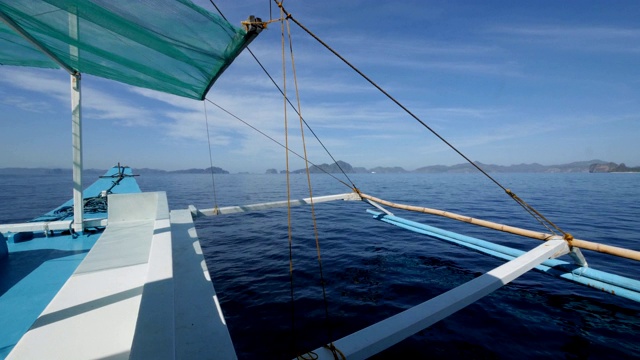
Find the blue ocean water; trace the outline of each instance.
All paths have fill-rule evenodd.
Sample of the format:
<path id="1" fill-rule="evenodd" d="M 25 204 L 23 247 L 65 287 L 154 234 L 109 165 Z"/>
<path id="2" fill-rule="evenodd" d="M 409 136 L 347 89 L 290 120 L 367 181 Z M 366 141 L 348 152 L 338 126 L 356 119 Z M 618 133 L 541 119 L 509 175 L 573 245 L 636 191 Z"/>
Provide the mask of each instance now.
<path id="1" fill-rule="evenodd" d="M 313 350 L 331 338 L 341 337 L 440 294 L 502 264 L 501 261 L 379 222 L 365 211 L 371 207 L 363 202 L 318 203 L 315 207 L 327 301 L 323 299 L 310 206 L 291 209 L 293 249 L 293 307 L 289 275 L 288 212 L 284 209 L 197 219 L 196 227 L 239 358 L 291 358 L 294 352 Z M 530 272 L 480 301 L 377 356 L 381 358 L 415 357 L 419 358 L 522 359 L 558 358 L 577 359 L 637 358 L 640 354 L 640 304 L 535 272 Z M 494 174 L 495 178 L 576 238 L 640 250 L 640 174 L 575 174 Z M 479 174 L 356 174 L 350 177 L 363 192 L 392 201 L 430 207 L 535 230 L 546 231 L 495 185 Z M 211 175 L 169 174 L 144 174 L 137 179 L 143 191 L 167 191 L 171 209 L 185 208 L 192 203 L 200 209 L 287 199 L 285 175 L 215 175 L 215 200 Z M 28 176 L 0 176 L 0 224 L 30 219 L 57 206 L 71 196 L 70 180 L 64 175 Z M 486 230 L 442 218 L 394 210 L 395 215 L 517 248 L 528 249 L 538 245 L 538 241 Z M 639 263 L 584 251 L 591 267 L 637 278 Z M 312 181 L 314 196 L 349 192 L 348 188 L 327 175 L 314 175 Z M 308 197 L 306 175 L 291 175 L 293 198 Z"/>

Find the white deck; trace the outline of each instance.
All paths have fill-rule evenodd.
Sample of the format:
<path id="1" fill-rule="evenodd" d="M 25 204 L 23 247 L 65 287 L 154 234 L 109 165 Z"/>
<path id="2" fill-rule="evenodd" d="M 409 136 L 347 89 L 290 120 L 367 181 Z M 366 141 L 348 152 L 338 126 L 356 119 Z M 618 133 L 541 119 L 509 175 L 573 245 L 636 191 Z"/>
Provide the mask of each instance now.
<path id="1" fill-rule="evenodd" d="M 8 359 L 73 359 L 106 358 L 112 359 L 237 358 L 212 286 L 191 218 L 189 210 L 169 212 L 165 192 L 113 195 L 109 197 L 109 225 L 99 240 L 71 277 L 10 354 Z"/>

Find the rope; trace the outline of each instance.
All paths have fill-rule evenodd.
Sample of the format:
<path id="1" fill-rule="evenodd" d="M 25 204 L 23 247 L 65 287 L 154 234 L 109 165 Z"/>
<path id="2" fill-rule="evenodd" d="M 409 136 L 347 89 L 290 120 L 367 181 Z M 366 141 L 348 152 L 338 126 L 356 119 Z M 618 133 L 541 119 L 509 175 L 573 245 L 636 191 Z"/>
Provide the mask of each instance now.
<path id="1" fill-rule="evenodd" d="M 210 162 L 211 176 L 213 192 L 214 200 L 214 213 L 218 213 L 218 207 L 215 182 L 213 166 L 211 146 L 208 119 L 207 113 L 206 102 L 203 102 L 205 118 L 206 127 L 208 144 L 209 156 Z"/>
<path id="2" fill-rule="evenodd" d="M 291 59 L 292 70 L 296 94 L 298 114 L 299 114 L 301 136 L 305 163 L 311 211 L 317 255 L 320 280 L 322 291 L 325 314 L 325 318 L 328 334 L 328 340 L 331 341 L 332 337 L 327 297 L 324 277 L 318 228 L 313 197 L 313 193 L 309 168 L 309 165 L 304 130 L 300 100 L 296 69 L 290 27 L 290 22 L 286 20 L 289 40 L 289 48 Z"/>
<path id="3" fill-rule="evenodd" d="M 210 2 L 215 8 L 220 15 L 224 20 L 228 21 L 228 20 L 217 6 L 213 1 L 214 0 L 210 0 Z"/>
<path id="4" fill-rule="evenodd" d="M 319 358 L 317 354 L 315 352 L 311 351 L 308 352 L 303 354 L 301 354 L 296 356 L 296 359 L 299 360 L 316 360 Z"/>
<path id="5" fill-rule="evenodd" d="M 251 25 L 258 25 L 263 27 L 263 29 L 266 29 L 268 24 L 274 23 L 275 22 L 279 22 L 283 20 L 281 19 L 272 19 L 268 21 L 241 21 L 241 24 L 246 26 Z"/>
<path id="6" fill-rule="evenodd" d="M 571 234 L 565 232 L 552 222 L 545 217 L 539 212 L 534 208 L 528 204 L 509 189 L 505 189 L 505 192 L 520 205 L 526 210 L 535 218 L 541 223 L 550 231 L 555 234 L 554 229 L 555 229 L 562 233 L 564 239 L 570 242 L 574 238 Z M 551 227 L 547 226 L 548 223 Z"/>
<path id="7" fill-rule="evenodd" d="M 295 335 L 295 318 L 294 295 L 293 270 L 292 241 L 292 227 L 290 182 L 289 159 L 289 151 L 285 151 L 286 165 L 287 204 L 288 237 L 289 255 L 289 269 L 290 291 L 291 315 L 291 347 L 292 353 L 296 353 L 295 346 L 296 346 Z M 284 22 L 281 22 L 282 63 L 284 97 L 286 98 L 286 67 L 285 44 Z M 283 101 L 284 111 L 284 122 L 285 144 L 285 149 L 289 149 L 288 138 L 288 128 L 287 105 L 286 101 Z"/>
<path id="8" fill-rule="evenodd" d="M 435 131 L 392 96 L 338 53 L 298 21 L 289 13 L 284 8 L 281 2 L 274 1 L 281 10 L 281 18 L 291 19 L 301 28 L 346 64 L 377 89 L 428 130 L 499 187 L 513 199 L 535 219 L 546 228 L 554 234 L 554 229 L 562 233 L 565 240 L 570 242 L 573 237 L 571 234 L 564 231 L 558 226 L 549 220 L 509 189 L 506 188 Z M 359 192 L 356 186 L 308 124 L 295 108 L 284 92 L 278 85 L 273 78 L 251 50 L 246 48 L 272 82 L 281 93 L 289 104 L 298 114 L 301 120 L 314 136 L 339 169 L 351 184 L 351 186 L 312 163 L 317 168 L 330 175 L 353 190 Z M 278 144 L 288 149 L 288 148 L 249 124 L 207 99 L 208 101 Z M 210 1 L 221 16 L 226 20 L 228 20 L 212 0 Z M 303 157 L 292 151 L 297 156 L 301 158 Z M 282 21 L 278 19 L 274 21 Z"/>
<path id="9" fill-rule="evenodd" d="M 305 125 L 325 151 L 337 166 L 342 173 L 347 179 L 351 184 L 350 188 L 356 188 L 354 183 L 347 174 L 342 168 L 328 149 L 320 139 L 304 118 L 298 112 L 298 115 L 302 120 Z M 298 111 L 288 97 L 287 98 L 283 91 L 277 83 L 258 59 L 256 55 L 248 48 L 246 48 L 264 72 L 269 78 L 278 91 L 283 95 L 289 104 L 292 109 L 297 113 Z"/>
<path id="10" fill-rule="evenodd" d="M 346 356 L 337 348 L 335 346 L 332 341 L 330 343 L 323 346 L 323 348 L 330 350 L 335 360 L 346 360 Z"/>
<path id="11" fill-rule="evenodd" d="M 504 191 L 526 210 L 531 214 L 535 214 L 534 218 L 540 222 L 549 229 L 544 223 L 545 222 L 563 234 L 567 241 L 572 238 L 571 234 L 565 232 L 556 225 L 543 216 L 531 206 L 515 195 L 513 192 L 506 188 L 470 159 L 422 120 L 370 78 L 352 64 L 297 20 L 289 13 L 284 8 L 281 3 L 274 0 L 285 14 L 287 19 L 291 19 L 295 23 L 303 30 L 317 41 L 378 90 L 389 99 L 393 102 L 425 128 L 479 171 L 490 180 Z"/>
<path id="12" fill-rule="evenodd" d="M 252 129 L 288 151 L 299 158 L 305 160 L 303 156 L 288 148 L 283 144 L 273 138 L 252 125 L 246 121 L 240 118 L 227 110 L 214 102 L 210 100 L 205 98 L 205 100 L 217 107 L 221 110 Z M 355 184 L 353 187 L 320 167 L 314 163 L 308 160 L 307 161 L 321 171 L 330 176 L 350 189 L 355 190 Z"/>
<path id="13" fill-rule="evenodd" d="M 323 274 L 318 232 L 313 200 L 313 195 L 310 177 L 309 164 L 311 164 L 334 178 L 354 191 L 359 192 L 357 188 L 353 182 L 317 135 L 302 116 L 300 109 L 300 102 L 292 45 L 290 29 L 290 24 L 287 20 L 290 48 L 298 108 L 296 109 L 286 95 L 285 41 L 284 36 L 284 22 L 282 21 L 284 13 L 282 2 L 278 4 L 281 10 L 281 18 L 273 21 L 271 13 L 271 2 L 270 7 L 270 21 L 265 24 L 281 20 L 282 40 L 283 74 L 283 88 L 281 89 L 253 52 L 248 47 L 247 50 L 283 96 L 284 101 L 285 141 L 284 145 L 224 109 L 211 101 L 206 99 L 219 108 L 286 149 L 286 161 L 288 217 L 289 264 L 291 307 L 292 350 L 295 345 L 295 320 L 293 273 L 292 238 L 290 182 L 289 161 L 289 152 L 303 159 L 305 163 L 310 196 L 315 239 L 318 258 L 322 289 L 325 308 L 325 316 L 328 322 L 328 308 Z M 349 182 L 351 186 L 309 161 L 307 155 L 303 124 L 307 127 Z M 287 111 L 287 102 L 298 115 L 301 123 L 301 130 L 304 152 L 304 157 L 289 149 L 288 142 Z M 335 359 L 339 359 L 338 353 L 341 359 L 346 359 L 343 353 L 331 342 L 324 346 L 331 351 Z M 304 359 L 317 359 L 317 354 L 311 352 L 297 357 Z M 220 15 L 226 20 L 226 18 L 212 0 L 210 0 Z M 331 333 L 328 338 L 331 339 Z M 305 355 L 311 356 L 306 358 Z"/>
<path id="14" fill-rule="evenodd" d="M 88 214 L 93 213 L 106 213 L 108 209 L 107 197 L 95 196 L 97 197 L 89 197 L 83 199 L 83 208 L 84 213 Z M 59 221 L 73 216 L 74 210 L 74 205 L 64 206 L 57 209 L 53 212 L 53 215 L 45 215 L 30 221 L 30 222 L 43 221 L 51 222 L 54 221 Z"/>
<path id="15" fill-rule="evenodd" d="M 350 189 L 356 189 L 355 183 L 351 180 L 347 174 L 338 163 L 334 157 L 327 148 L 317 135 L 302 116 L 298 113 L 305 125 L 310 131 L 318 142 L 333 161 L 337 166 L 342 173 L 347 179 L 351 184 Z M 251 50 L 248 46 L 246 49 L 254 59 L 276 88 L 284 97 L 290 106 L 296 113 L 298 112 L 292 102 L 291 102 L 277 83 L 257 57 Z M 221 16 L 224 19 L 228 21 L 227 19 L 218 7 L 210 0 L 210 1 Z M 269 23 L 275 21 L 283 21 L 284 19 L 281 15 L 281 19 L 271 20 L 270 19 Z M 345 183 L 340 180 L 337 180 L 343 183 Z M 270 12 L 271 14 L 271 7 Z"/>
<path id="16" fill-rule="evenodd" d="M 88 197 L 83 199 L 83 209 L 84 213 L 106 213 L 108 210 L 108 203 L 107 198 L 100 195 L 93 197 Z M 74 205 L 62 206 L 55 210 L 52 215 L 45 215 L 29 221 L 30 222 L 46 221 L 48 222 L 64 220 L 65 219 L 73 216 L 74 210 Z M 124 167 L 120 167 L 118 163 L 118 172 L 119 173 L 107 176 L 99 176 L 99 178 L 115 178 L 116 180 L 112 181 L 112 185 L 106 190 L 106 194 L 111 194 L 113 189 L 120 184 L 123 179 L 127 177 L 133 177 L 139 175 L 130 175 L 124 174 Z"/>
<path id="17" fill-rule="evenodd" d="M 334 360 L 346 360 L 346 357 L 343 352 L 338 349 L 332 342 L 329 343 L 322 346 L 322 347 L 328 350 L 332 353 Z M 301 360 L 317 360 L 319 357 L 316 352 L 310 351 L 309 352 L 296 356 L 296 359 Z"/>

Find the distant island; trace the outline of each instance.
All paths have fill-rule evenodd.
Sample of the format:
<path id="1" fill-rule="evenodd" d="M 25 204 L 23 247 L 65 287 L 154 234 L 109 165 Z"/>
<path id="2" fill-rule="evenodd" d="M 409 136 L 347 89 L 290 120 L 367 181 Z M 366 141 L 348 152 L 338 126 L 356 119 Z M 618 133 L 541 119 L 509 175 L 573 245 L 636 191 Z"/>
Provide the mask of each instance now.
<path id="1" fill-rule="evenodd" d="M 134 169 L 135 172 L 148 174 L 151 173 L 161 173 L 184 174 L 209 174 L 213 172 L 215 174 L 229 174 L 229 171 L 214 166 L 209 168 L 201 169 L 195 168 L 183 170 L 176 170 L 170 171 L 146 168 Z"/>
<path id="2" fill-rule="evenodd" d="M 200 169 L 195 168 L 183 170 L 177 170 L 171 171 L 146 168 L 134 168 L 134 173 L 139 174 L 209 174 L 213 171 L 214 174 L 229 174 L 229 172 L 219 167 L 208 167 L 210 168 Z M 45 168 L 17 168 L 0 168 L 0 175 L 8 174 L 15 175 L 38 175 L 61 174 L 72 173 L 72 169 L 67 169 L 55 168 L 51 169 Z M 98 176 L 103 175 L 106 170 L 104 169 L 84 169 L 82 173 L 90 175 L 97 174 Z"/>
<path id="3" fill-rule="evenodd" d="M 607 163 L 592 164 L 589 168 L 589 173 L 616 172 L 640 172 L 640 167 L 627 167 L 624 163 L 618 164 L 611 162 Z"/>
<path id="4" fill-rule="evenodd" d="M 609 162 L 598 160 L 590 160 L 558 165 L 542 165 L 537 163 L 512 165 L 507 166 L 487 164 L 475 162 L 480 168 L 489 173 L 609 173 L 640 172 L 640 167 L 629 167 L 622 163 Z M 322 173 L 341 173 L 341 169 L 347 174 L 360 173 L 374 173 L 381 174 L 392 173 L 396 174 L 401 173 L 470 173 L 478 171 L 471 164 L 443 165 L 434 165 L 422 167 L 412 170 L 407 170 L 401 167 L 374 167 L 369 169 L 362 167 L 355 167 L 344 161 L 339 160 L 335 163 L 310 166 L 310 172 L 315 174 Z M 202 169 L 195 168 L 182 170 L 175 170 L 171 171 L 146 168 L 134 168 L 135 174 L 211 174 L 227 174 L 231 172 L 216 166 Z M 0 168 L 0 175 L 36 175 L 59 174 L 71 174 L 71 169 L 49 168 L 17 168 Z M 101 176 L 105 171 L 100 169 L 85 169 L 84 174 Z M 285 174 L 286 170 L 272 169 L 266 170 L 266 174 Z M 290 172 L 294 174 L 305 173 L 307 169 L 298 169 Z"/>
<path id="5" fill-rule="evenodd" d="M 505 166 L 501 165 L 485 164 L 478 162 L 474 163 L 488 173 L 603 173 L 626 172 L 640 172 L 640 167 L 628 167 L 623 163 L 619 164 L 597 160 L 590 160 L 558 165 L 542 165 L 537 163 L 527 164 L 521 164 Z M 312 173 L 340 173 L 343 171 L 346 173 L 470 173 L 478 171 L 475 167 L 467 163 L 448 166 L 446 165 L 434 165 L 422 167 L 411 171 L 405 169 L 401 167 L 376 167 L 369 169 L 362 167 L 355 167 L 346 162 L 338 160 L 337 163 L 316 165 L 310 167 L 309 171 Z M 268 169 L 265 174 L 273 174 L 284 173 L 287 171 L 274 169 Z M 305 173 L 307 169 L 299 169 L 290 172 L 296 174 L 301 173 Z"/>

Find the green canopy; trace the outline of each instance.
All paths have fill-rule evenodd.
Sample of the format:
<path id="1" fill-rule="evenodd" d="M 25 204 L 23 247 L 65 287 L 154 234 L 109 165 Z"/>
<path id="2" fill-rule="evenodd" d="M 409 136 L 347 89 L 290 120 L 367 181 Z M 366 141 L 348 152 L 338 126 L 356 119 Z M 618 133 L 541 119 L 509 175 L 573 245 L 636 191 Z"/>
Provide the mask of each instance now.
<path id="1" fill-rule="evenodd" d="M 137 86 L 195 99 L 203 99 L 212 84 L 250 41 L 256 36 L 258 31 L 248 31 L 232 26 L 225 20 L 185 0 L 0 0 L 0 64 L 48 68 L 63 67 L 71 72 L 85 73 Z"/>

